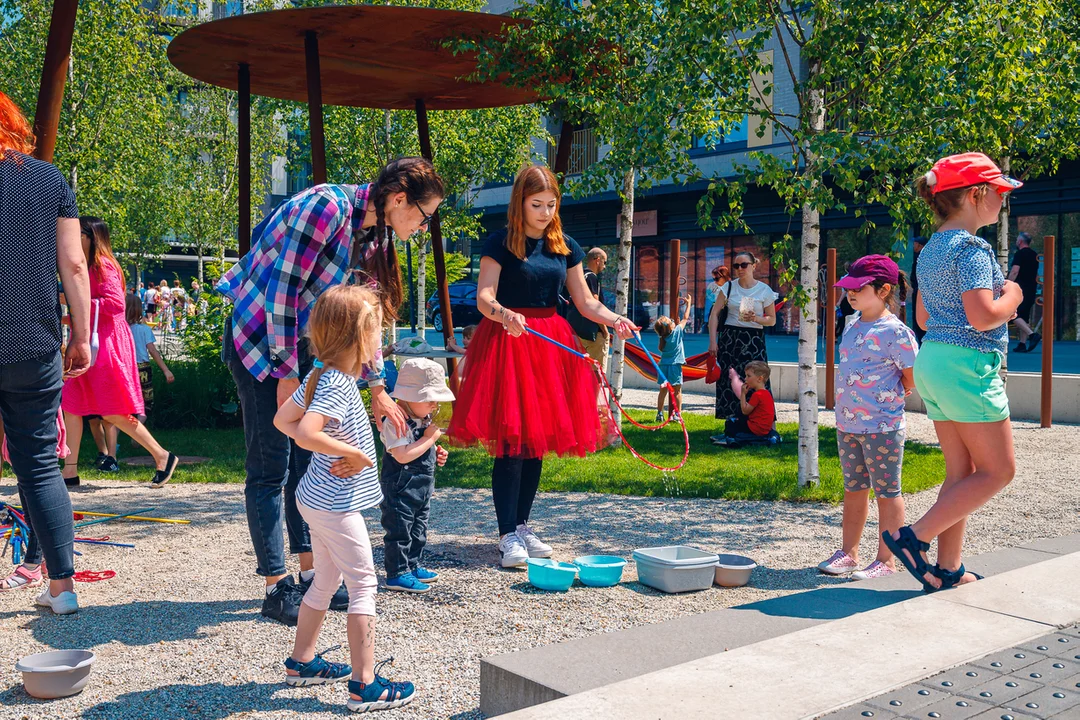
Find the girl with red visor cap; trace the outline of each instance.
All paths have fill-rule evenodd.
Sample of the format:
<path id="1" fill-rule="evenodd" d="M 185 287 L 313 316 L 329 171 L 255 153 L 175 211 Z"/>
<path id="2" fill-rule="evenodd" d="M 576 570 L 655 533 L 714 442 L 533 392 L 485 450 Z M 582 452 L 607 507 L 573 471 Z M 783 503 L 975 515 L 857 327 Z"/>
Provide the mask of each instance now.
<path id="1" fill-rule="evenodd" d="M 975 235 L 979 228 L 996 222 L 1006 194 L 1023 184 L 1006 176 L 988 157 L 980 153 L 968 153 L 942 158 L 917 183 L 917 190 L 933 212 L 939 225 L 920 255 L 917 273 L 919 289 L 916 317 L 926 334 L 915 364 L 914 381 L 936 429 L 946 464 L 946 477 L 935 504 L 916 523 L 882 535 L 887 546 L 921 582 L 928 593 L 981 579 L 964 569 L 961 558 L 967 516 L 982 506 L 1011 481 L 1016 470 L 1008 401 L 999 372 L 1008 341 L 1007 325 L 1023 298 L 1020 286 L 1004 278 L 991 245 Z M 925 554 L 934 538 L 938 539 L 937 564 L 930 566 Z"/>

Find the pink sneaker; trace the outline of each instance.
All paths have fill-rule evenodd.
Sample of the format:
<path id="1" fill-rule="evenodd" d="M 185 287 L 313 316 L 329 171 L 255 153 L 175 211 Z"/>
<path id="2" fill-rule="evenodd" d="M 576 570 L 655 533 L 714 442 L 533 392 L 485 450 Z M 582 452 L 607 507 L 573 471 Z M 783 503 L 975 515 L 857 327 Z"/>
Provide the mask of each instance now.
<path id="1" fill-rule="evenodd" d="M 42 566 L 38 565 L 36 569 L 32 571 L 28 569 L 23 565 L 19 565 L 9 576 L 0 580 L 0 592 L 4 592 L 26 587 L 35 587 L 41 584 L 43 580 L 42 570 Z"/>
<path id="2" fill-rule="evenodd" d="M 842 575 L 855 571 L 858 567 L 857 562 L 842 550 L 838 550 L 828 559 L 819 564 L 818 568 L 822 573 L 835 576 Z"/>
<path id="3" fill-rule="evenodd" d="M 881 561 L 876 560 L 868 566 L 860 571 L 853 573 L 852 580 L 865 580 L 889 576 L 898 572 Z"/>

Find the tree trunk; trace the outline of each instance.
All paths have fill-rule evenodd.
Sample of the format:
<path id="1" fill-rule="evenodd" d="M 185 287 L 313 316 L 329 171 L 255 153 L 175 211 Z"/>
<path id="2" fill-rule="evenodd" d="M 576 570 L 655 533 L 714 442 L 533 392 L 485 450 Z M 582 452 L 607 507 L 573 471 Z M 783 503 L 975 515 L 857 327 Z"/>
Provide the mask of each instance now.
<path id="1" fill-rule="evenodd" d="M 620 219 L 620 236 L 617 261 L 616 298 L 616 315 L 628 316 L 630 267 L 631 261 L 634 203 L 635 170 L 632 168 L 627 171 L 623 181 L 622 196 L 622 205 Z M 616 398 L 621 400 L 624 374 L 624 342 L 612 332 L 612 351 L 610 366 L 612 388 Z M 615 413 L 614 419 L 621 429 L 622 420 L 621 414 Z"/>
<path id="2" fill-rule="evenodd" d="M 1008 260 L 1010 248 L 1009 225 L 1009 196 L 1006 195 L 999 212 L 997 227 L 997 258 L 1003 273 L 1007 278 L 1008 272 Z M 1001 160 L 1001 168 L 1003 173 L 1008 174 L 1010 170 L 1010 156 L 1004 156 Z M 1000 372 L 1004 381 L 1008 367 L 1007 353 L 1002 356 Z"/>
<path id="3" fill-rule="evenodd" d="M 798 404 L 799 418 L 798 441 L 798 481 L 800 486 L 817 485 L 820 480 L 819 467 L 818 428 L 817 359 L 819 250 L 820 238 L 819 213 L 816 207 L 806 204 L 802 207 L 802 225 L 800 271 L 800 284 L 808 302 L 802 309 L 798 345 Z M 809 127 L 811 134 L 824 131 L 824 96 L 820 89 L 809 90 Z M 811 191 L 820 181 L 821 169 L 814 154 L 808 147 L 806 153 L 806 172 L 811 182 Z M 815 62 L 810 69 L 811 78 L 816 73 L 818 67 Z"/>
<path id="4" fill-rule="evenodd" d="M 422 241 L 418 243 L 417 254 L 417 314 L 417 337 L 425 338 L 426 326 L 426 267 L 427 245 L 427 241 Z"/>
<path id="5" fill-rule="evenodd" d="M 200 239 L 197 243 L 197 278 L 201 286 L 204 281 L 204 260 L 203 245 Z"/>

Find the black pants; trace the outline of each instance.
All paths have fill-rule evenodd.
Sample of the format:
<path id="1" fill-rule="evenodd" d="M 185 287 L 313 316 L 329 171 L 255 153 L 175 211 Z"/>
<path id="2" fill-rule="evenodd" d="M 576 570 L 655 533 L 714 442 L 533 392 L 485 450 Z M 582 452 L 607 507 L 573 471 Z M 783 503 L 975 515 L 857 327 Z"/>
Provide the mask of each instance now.
<path id="1" fill-rule="evenodd" d="M 416 570 L 420 565 L 423 551 L 426 545 L 430 505 L 434 487 L 435 449 L 434 445 L 424 456 L 404 465 L 397 462 L 390 453 L 384 453 L 382 473 L 380 477 L 383 495 L 381 522 L 386 532 L 384 538 L 384 564 L 387 578 L 392 579 Z"/>
<path id="2" fill-rule="evenodd" d="M 516 531 L 518 525 L 527 523 L 538 488 L 542 469 L 542 458 L 510 458 L 503 457 L 495 459 L 492 474 L 492 492 L 498 523 L 500 536 Z"/>
<path id="3" fill-rule="evenodd" d="M 62 366 L 61 354 L 57 352 L 43 357 L 0 366 L 0 415 L 3 421 L 11 464 L 17 479 L 18 494 L 31 535 L 25 563 L 38 564 L 44 559 L 49 578 L 59 580 L 73 576 L 73 519 L 70 498 L 59 468 L 56 451 L 58 442 L 57 413 L 61 402 Z"/>

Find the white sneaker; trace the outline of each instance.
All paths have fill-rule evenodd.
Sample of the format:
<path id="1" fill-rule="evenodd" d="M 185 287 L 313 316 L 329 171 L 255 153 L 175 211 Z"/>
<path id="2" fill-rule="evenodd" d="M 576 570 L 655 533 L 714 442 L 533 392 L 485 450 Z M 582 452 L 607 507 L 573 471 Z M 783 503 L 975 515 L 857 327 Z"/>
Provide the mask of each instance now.
<path id="1" fill-rule="evenodd" d="M 499 550 L 501 557 L 501 566 L 505 568 L 520 567 L 527 565 L 527 561 L 529 557 L 529 553 L 525 545 L 517 533 L 509 533 L 501 537 L 499 544 Z"/>
<path id="2" fill-rule="evenodd" d="M 76 594 L 71 591 L 66 591 L 55 597 L 51 596 L 48 584 L 46 585 L 36 599 L 36 605 L 50 608 L 55 614 L 62 615 L 75 613 L 79 609 Z"/>
<path id="3" fill-rule="evenodd" d="M 550 558 L 553 552 L 552 547 L 542 542 L 531 529 L 525 524 L 517 525 L 516 534 L 525 546 L 529 557 L 534 558 Z"/>

